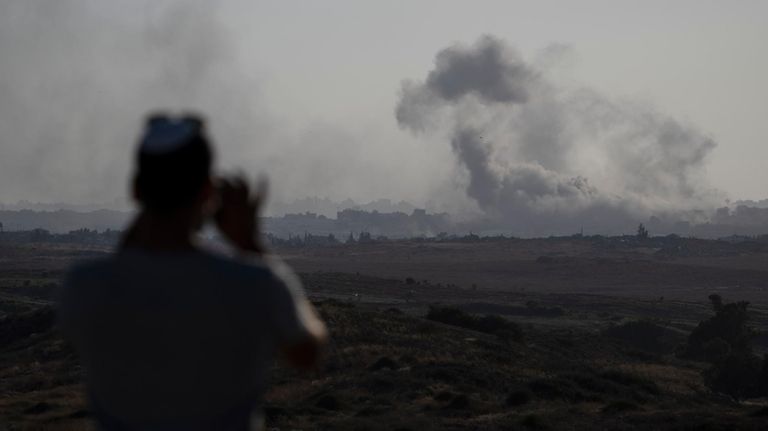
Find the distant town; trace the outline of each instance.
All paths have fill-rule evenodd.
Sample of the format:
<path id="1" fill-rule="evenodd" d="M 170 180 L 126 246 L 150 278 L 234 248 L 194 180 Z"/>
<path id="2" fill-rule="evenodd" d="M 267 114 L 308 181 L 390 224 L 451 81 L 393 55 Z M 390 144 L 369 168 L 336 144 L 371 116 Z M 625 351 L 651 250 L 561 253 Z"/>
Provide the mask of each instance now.
<path id="1" fill-rule="evenodd" d="M 489 236 L 541 237 L 579 235 L 626 235 L 634 233 L 641 222 L 652 236 L 675 235 L 708 239 L 752 237 L 768 234 L 768 200 L 736 202 L 718 209 L 710 214 L 700 212 L 689 214 L 692 221 L 671 217 L 653 216 L 645 219 L 629 220 L 621 226 L 602 225 L 600 220 L 574 220 L 568 225 L 553 226 L 487 217 L 460 220 L 445 212 L 433 213 L 405 202 L 394 202 L 383 199 L 360 205 L 350 200 L 337 202 L 328 199 L 308 198 L 289 204 L 274 204 L 269 215 L 262 218 L 265 234 L 274 241 L 335 241 L 343 242 L 351 238 L 366 240 L 424 237 L 431 238 L 472 235 Z M 91 206 L 40 204 L 24 202 L 11 205 L 0 205 L 0 232 L 10 235 L 14 232 L 25 232 L 26 237 L 70 234 L 77 237 L 100 235 L 100 241 L 108 242 L 114 240 L 129 221 L 133 213 L 129 210 L 111 209 L 96 209 Z"/>

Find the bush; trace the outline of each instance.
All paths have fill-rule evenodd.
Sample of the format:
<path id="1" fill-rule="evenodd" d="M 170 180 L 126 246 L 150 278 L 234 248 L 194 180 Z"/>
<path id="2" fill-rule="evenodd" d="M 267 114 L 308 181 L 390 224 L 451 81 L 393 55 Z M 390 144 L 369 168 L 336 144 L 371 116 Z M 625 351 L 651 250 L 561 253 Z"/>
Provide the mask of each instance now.
<path id="1" fill-rule="evenodd" d="M 446 407 L 450 409 L 460 410 L 464 410 L 470 408 L 471 404 L 468 396 L 464 394 L 459 394 L 454 397 Z"/>
<path id="2" fill-rule="evenodd" d="M 587 395 L 571 381 L 561 378 L 542 378 L 529 381 L 527 385 L 531 392 L 541 399 L 550 400 L 564 400 L 574 402 L 580 402 L 589 400 L 593 398 Z"/>
<path id="3" fill-rule="evenodd" d="M 600 374 L 601 377 L 625 386 L 634 387 L 652 395 L 656 395 L 660 394 L 660 390 L 656 383 L 652 381 L 631 373 L 620 370 L 609 370 Z"/>
<path id="4" fill-rule="evenodd" d="M 43 307 L 38 309 L 25 313 L 0 319 L 0 347 L 4 347 L 14 342 L 28 337 L 34 333 L 43 333 L 53 328 L 55 317 L 55 311 L 50 307 Z"/>
<path id="5" fill-rule="evenodd" d="M 761 377 L 761 361 L 756 355 L 746 355 L 730 354 L 729 356 L 715 363 L 708 369 L 704 371 L 705 381 L 710 388 L 716 391 L 730 395 L 735 399 L 742 399 L 759 396 L 761 395 L 760 379 Z"/>
<path id="6" fill-rule="evenodd" d="M 748 302 L 740 302 L 723 304 L 720 295 L 711 295 L 709 298 L 716 314 L 712 317 L 699 323 L 689 336 L 685 356 L 693 359 L 706 360 L 706 345 L 716 339 L 720 339 L 728 345 L 730 351 L 738 355 L 748 355 L 752 354 L 751 339 L 754 333 L 747 325 L 749 318 L 747 311 Z"/>
<path id="7" fill-rule="evenodd" d="M 476 318 L 455 307 L 438 307 L 430 306 L 426 319 L 455 326 L 474 329 Z"/>
<path id="8" fill-rule="evenodd" d="M 480 317 L 469 314 L 455 307 L 437 307 L 431 306 L 426 318 L 433 321 L 495 335 L 506 340 L 518 340 L 522 339 L 522 332 L 517 324 L 498 316 L 492 315 L 487 315 Z"/>
<path id="9" fill-rule="evenodd" d="M 539 305 L 536 301 L 529 301 L 526 303 L 526 307 L 530 315 L 546 317 L 559 317 L 564 315 L 565 311 L 560 307 L 548 307 Z"/>
<path id="10" fill-rule="evenodd" d="M 520 406 L 526 404 L 530 402 L 532 397 L 530 392 L 526 390 L 517 390 L 512 392 L 507 396 L 506 401 L 506 405 L 511 407 Z"/>
<path id="11" fill-rule="evenodd" d="M 616 414 L 624 412 L 637 410 L 641 408 L 634 403 L 627 401 L 618 400 L 620 401 L 615 401 L 608 404 L 601 409 L 601 412 L 605 414 Z"/>
<path id="12" fill-rule="evenodd" d="M 768 394 L 768 358 L 761 361 L 759 357 L 753 354 L 751 342 L 754 332 L 748 325 L 749 317 L 747 312 L 748 302 L 724 303 L 720 295 L 710 295 L 710 299 L 715 315 L 699 324 L 689 336 L 685 354 L 689 358 L 707 361 L 712 365 L 703 372 L 705 381 L 712 390 L 727 394 L 736 399 L 741 399 L 760 396 Z"/>
<path id="13" fill-rule="evenodd" d="M 760 380 L 759 385 L 759 389 L 760 393 L 764 395 L 768 395 L 768 354 L 765 354 L 763 358 L 763 363 L 762 367 Z"/>
<path id="14" fill-rule="evenodd" d="M 728 358 L 731 354 L 731 348 L 729 343 L 718 337 L 711 340 L 705 343 L 703 347 L 705 358 L 710 362 L 715 363 L 720 362 Z"/>
<path id="15" fill-rule="evenodd" d="M 638 349 L 655 353 L 668 353 L 673 351 L 675 347 L 675 335 L 672 331 L 653 322 L 645 320 L 640 320 L 636 321 L 631 321 L 615 326 L 610 327 L 603 332 L 605 336 L 622 341 Z"/>
<path id="16" fill-rule="evenodd" d="M 560 375 L 558 379 L 567 381 L 566 385 L 560 384 L 562 388 L 575 385 L 578 389 L 582 398 L 588 401 L 601 401 L 613 399 L 630 400 L 634 402 L 644 403 L 661 392 L 658 386 L 652 381 L 628 372 L 620 370 L 609 370 L 600 372 L 573 372 Z"/>
<path id="17" fill-rule="evenodd" d="M 337 411 L 341 409 L 341 405 L 339 401 L 335 395 L 327 394 L 320 397 L 315 403 L 316 406 L 324 410 Z"/>
<path id="18" fill-rule="evenodd" d="M 536 430 L 547 429 L 547 427 L 544 423 L 540 417 L 534 414 L 529 414 L 521 420 L 521 424 L 526 428 Z"/>

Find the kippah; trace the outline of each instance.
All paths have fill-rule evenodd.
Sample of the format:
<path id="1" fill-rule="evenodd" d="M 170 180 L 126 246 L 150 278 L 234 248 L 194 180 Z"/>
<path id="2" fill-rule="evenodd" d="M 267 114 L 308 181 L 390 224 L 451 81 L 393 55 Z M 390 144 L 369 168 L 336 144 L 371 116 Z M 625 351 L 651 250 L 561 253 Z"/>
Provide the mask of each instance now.
<path id="1" fill-rule="evenodd" d="M 167 154 L 180 149 L 186 144 L 190 143 L 201 131 L 202 123 L 199 119 L 191 117 L 178 118 L 170 118 L 166 116 L 157 115 L 150 118 L 147 123 L 147 128 L 139 148 L 140 153 L 155 155 Z"/>

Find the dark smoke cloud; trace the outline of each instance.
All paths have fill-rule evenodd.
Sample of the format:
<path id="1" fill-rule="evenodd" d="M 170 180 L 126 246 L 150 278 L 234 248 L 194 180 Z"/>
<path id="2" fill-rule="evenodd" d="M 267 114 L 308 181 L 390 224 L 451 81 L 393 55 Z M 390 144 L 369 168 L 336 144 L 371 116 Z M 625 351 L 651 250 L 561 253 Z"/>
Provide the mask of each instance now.
<path id="1" fill-rule="evenodd" d="M 503 103 L 524 103 L 528 97 L 528 87 L 533 75 L 529 67 L 520 60 L 516 54 L 489 37 L 479 40 L 475 50 L 442 50 L 435 59 L 436 67 L 427 77 L 425 84 L 428 89 L 446 100 L 453 101 L 470 94 L 474 94 L 485 101 Z"/>
<path id="2" fill-rule="evenodd" d="M 457 45 L 444 49 L 437 54 L 434 67 L 423 82 L 405 81 L 395 113 L 399 126 L 418 134 L 445 135 L 460 165 L 466 171 L 466 194 L 490 217 L 521 232 L 565 233 L 586 225 L 601 231 L 628 231 L 636 222 L 656 213 L 683 216 L 696 208 L 710 208 L 716 194 L 705 186 L 702 167 L 707 155 L 715 145 L 711 139 L 695 129 L 639 103 L 612 100 L 593 90 L 560 88 L 549 76 L 548 72 L 524 61 L 515 50 L 494 37 L 484 36 L 471 46 Z"/>

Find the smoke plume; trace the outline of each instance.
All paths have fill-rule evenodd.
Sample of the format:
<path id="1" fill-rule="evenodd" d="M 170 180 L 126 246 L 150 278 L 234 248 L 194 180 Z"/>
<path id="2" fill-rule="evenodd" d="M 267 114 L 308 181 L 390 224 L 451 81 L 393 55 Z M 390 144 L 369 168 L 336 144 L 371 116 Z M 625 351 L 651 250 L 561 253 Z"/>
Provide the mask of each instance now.
<path id="1" fill-rule="evenodd" d="M 697 208 L 711 208 L 715 193 L 709 189 L 703 177 L 703 166 L 706 156 L 715 146 L 714 141 L 691 126 L 664 115 L 641 103 L 613 100 L 591 89 L 560 87 L 550 76 L 549 71 L 526 61 L 512 48 L 499 39 L 486 35 L 470 46 L 456 44 L 437 53 L 434 67 L 422 82 L 405 81 L 395 113 L 399 126 L 414 133 L 441 136 L 448 141 L 465 175 L 466 193 L 488 217 L 519 232 L 571 233 L 580 227 L 593 228 L 602 232 L 628 231 L 638 221 L 653 215 L 691 216 Z"/>
<path id="2" fill-rule="evenodd" d="M 263 47 L 272 42 L 259 38 L 252 22 L 264 18 L 263 7 L 252 2 L 193 0 L 135 0 L 120 2 L 85 0 L 3 0 L 0 7 L 0 205 L 22 200 L 129 208 L 126 198 L 135 142 L 144 117 L 152 110 L 196 111 L 206 116 L 216 144 L 218 168 L 241 169 L 250 174 L 265 173 L 271 178 L 271 202 L 317 195 L 337 199 L 370 200 L 374 197 L 397 197 L 398 182 L 381 180 L 392 169 L 370 155 L 387 151 L 363 147 L 365 128 L 350 124 L 338 124 L 318 115 L 298 118 L 290 101 L 267 94 L 270 83 L 265 64 L 276 59 L 267 57 Z M 394 155 L 384 160 L 394 166 L 398 159 Z M 285 56 L 300 55 L 286 51 Z"/>
<path id="3" fill-rule="evenodd" d="M 0 141 L 3 153 L 0 172 L 5 202 L 22 199 L 100 203 L 125 194 L 134 142 L 141 122 L 149 110 L 156 108 L 206 110 L 242 100 L 233 86 L 222 79 L 217 67 L 232 65 L 232 51 L 227 47 L 224 29 L 217 21 L 216 8 L 203 1 L 173 2 L 169 1 L 118 3 L 76 0 L 44 1 L 25 1 L 11 0 L 0 5 Z"/>

